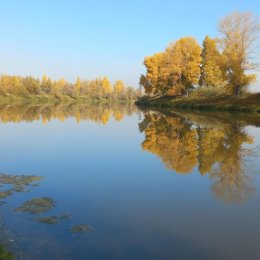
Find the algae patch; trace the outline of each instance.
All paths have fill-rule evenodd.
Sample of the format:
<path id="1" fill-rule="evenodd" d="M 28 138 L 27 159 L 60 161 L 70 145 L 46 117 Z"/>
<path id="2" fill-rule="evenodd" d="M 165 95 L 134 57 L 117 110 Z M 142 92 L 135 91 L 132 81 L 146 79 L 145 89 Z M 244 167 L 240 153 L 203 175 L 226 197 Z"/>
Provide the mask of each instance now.
<path id="1" fill-rule="evenodd" d="M 0 188 L 3 189 L 8 187 L 8 189 L 4 191 L 0 191 L 0 200 L 11 196 L 13 193 L 18 192 L 25 192 L 27 191 L 27 187 L 30 186 L 36 185 L 37 184 L 33 182 L 37 181 L 42 180 L 42 177 L 38 176 L 31 175 L 14 175 L 4 174 L 0 174 Z"/>
<path id="2" fill-rule="evenodd" d="M 39 176 L 29 175 L 16 175 L 4 174 L 0 174 L 0 183 L 3 184 L 7 184 L 12 185 L 15 191 L 19 192 L 23 192 L 26 187 L 26 186 L 33 185 L 34 185 L 33 182 L 42 180 L 43 178 Z"/>
<path id="3" fill-rule="evenodd" d="M 79 225 L 75 225 L 71 228 L 71 232 L 74 233 L 87 233 L 92 231 L 95 229 L 89 224 L 81 224 Z"/>
<path id="4" fill-rule="evenodd" d="M 57 224 L 64 220 L 67 220 L 71 217 L 67 214 L 61 214 L 57 216 L 53 216 L 41 217 L 35 219 L 37 222 L 50 225 Z"/>
<path id="5" fill-rule="evenodd" d="M 49 217 L 40 217 L 36 219 L 35 220 L 40 223 L 52 225 L 52 224 L 56 224 L 60 223 L 60 218 L 57 216 L 51 216 Z"/>
<path id="6" fill-rule="evenodd" d="M 24 212 L 32 214 L 40 214 L 47 211 L 51 210 L 55 205 L 56 204 L 55 201 L 50 198 L 46 197 L 41 197 L 43 198 L 37 198 L 30 200 L 27 201 L 15 210 L 19 212 Z"/>
<path id="7" fill-rule="evenodd" d="M 13 254 L 5 249 L 3 245 L 0 245 L 0 260 L 11 260 L 15 259 Z"/>
<path id="8" fill-rule="evenodd" d="M 13 194 L 12 190 L 8 190 L 4 191 L 1 191 L 0 194 L 0 199 L 4 199 L 12 195 Z"/>

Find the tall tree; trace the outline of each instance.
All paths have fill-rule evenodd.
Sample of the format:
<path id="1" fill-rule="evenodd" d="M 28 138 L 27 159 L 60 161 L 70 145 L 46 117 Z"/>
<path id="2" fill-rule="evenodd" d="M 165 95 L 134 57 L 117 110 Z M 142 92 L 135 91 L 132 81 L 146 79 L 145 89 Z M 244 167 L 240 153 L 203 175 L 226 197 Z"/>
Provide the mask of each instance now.
<path id="1" fill-rule="evenodd" d="M 200 72 L 201 52 L 201 48 L 195 39 L 191 37 L 184 37 L 186 38 L 182 38 L 176 42 L 174 50 L 176 57 L 179 57 L 179 63 L 181 71 L 181 76 L 180 78 L 185 88 L 193 86 L 197 84 L 198 84 L 199 80 Z"/>
<path id="2" fill-rule="evenodd" d="M 49 78 L 45 75 L 43 75 L 41 82 L 41 86 L 40 86 L 42 91 L 45 93 L 46 93 L 46 94 L 51 92 L 53 85 L 52 87 L 52 82 L 50 78 Z"/>
<path id="3" fill-rule="evenodd" d="M 220 53 L 217 48 L 216 40 L 212 39 L 208 36 L 206 36 L 203 43 L 203 47 L 201 57 L 202 55 L 201 73 L 200 82 L 200 86 L 204 86 L 208 87 L 211 86 L 213 87 L 224 86 L 225 82 L 223 65 L 222 67 L 221 64 L 222 56 Z"/>
<path id="4" fill-rule="evenodd" d="M 162 73 L 161 75 L 161 70 L 164 65 L 164 54 L 162 51 L 161 53 L 157 53 L 144 59 L 144 64 L 147 70 L 146 75 L 141 75 L 140 82 L 141 85 L 143 86 L 146 93 L 154 95 L 155 94 L 161 94 L 162 91 L 163 93 L 163 89 L 161 83 L 161 79 Z"/>
<path id="5" fill-rule="evenodd" d="M 113 93 L 115 98 L 121 98 L 125 90 L 125 86 L 123 81 L 119 80 L 117 80 L 114 85 L 113 88 Z"/>
<path id="6" fill-rule="evenodd" d="M 111 94 L 112 90 L 112 87 L 110 82 L 108 78 L 109 77 L 104 77 L 102 80 L 102 86 L 104 94 L 107 95 Z"/>
<path id="7" fill-rule="evenodd" d="M 78 76 L 75 83 L 75 91 L 77 95 L 79 95 L 81 91 L 81 84 L 82 86 L 81 80 Z"/>
<path id="8" fill-rule="evenodd" d="M 227 58 L 227 76 L 230 90 L 232 94 L 236 96 L 240 94 L 242 90 L 254 82 L 256 78 L 256 74 L 248 74 L 248 72 L 256 69 L 257 65 L 255 58 L 260 29 L 260 24 L 258 20 L 254 15 L 249 12 L 235 12 L 225 17 L 219 22 L 219 30 L 223 36 L 224 54 Z"/>

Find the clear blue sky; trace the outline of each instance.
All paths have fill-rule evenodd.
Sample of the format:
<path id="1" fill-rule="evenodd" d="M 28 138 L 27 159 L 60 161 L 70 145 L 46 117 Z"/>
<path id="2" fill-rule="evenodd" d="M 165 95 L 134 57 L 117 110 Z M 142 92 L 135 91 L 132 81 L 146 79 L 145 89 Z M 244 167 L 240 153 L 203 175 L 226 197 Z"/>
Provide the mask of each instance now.
<path id="1" fill-rule="evenodd" d="M 1 33 L 0 50 L 0 74 L 32 75 L 36 77 L 41 77 L 46 74 L 56 79 L 63 77 L 73 82 L 78 75 L 84 79 L 91 79 L 98 76 L 109 76 L 111 80 L 122 79 L 129 85 L 138 86 L 139 75 L 145 71 L 142 64 L 144 56 L 163 50 L 169 42 L 184 36 L 195 36 L 200 43 L 206 34 L 217 36 L 217 23 L 221 17 L 233 11 L 251 11 L 260 17 L 260 0 L 225 0 L 211 1 L 207 0 L 185 1 L 162 0 L 158 1 L 136 0 L 129 1 L 115 0 L 103 1 L 73 0 L 69 1 L 63 0 L 7 0 L 0 3 L 0 29 Z"/>

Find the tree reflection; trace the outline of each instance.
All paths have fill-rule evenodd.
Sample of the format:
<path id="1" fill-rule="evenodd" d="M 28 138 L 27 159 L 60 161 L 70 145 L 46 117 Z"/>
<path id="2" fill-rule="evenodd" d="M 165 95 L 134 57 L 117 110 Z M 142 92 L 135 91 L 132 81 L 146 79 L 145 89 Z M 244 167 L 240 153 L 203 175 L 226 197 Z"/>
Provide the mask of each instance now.
<path id="1" fill-rule="evenodd" d="M 53 119 L 57 119 L 62 122 L 68 118 L 75 118 L 77 123 L 87 120 L 106 125 L 112 117 L 117 121 L 121 121 L 123 118 L 137 112 L 136 106 L 132 103 L 119 103 L 114 102 L 110 104 L 111 103 L 89 103 L 85 104 L 75 103 L 70 104 L 61 102 L 61 103 L 44 104 L 42 105 L 26 104 L 0 105 L 0 121 L 4 123 L 9 122 L 22 122 L 24 121 L 29 122 L 42 120 L 42 124 L 46 124 Z"/>
<path id="2" fill-rule="evenodd" d="M 191 172 L 193 168 L 197 163 L 197 136 L 196 129 L 191 128 L 192 125 L 186 122 L 182 119 L 177 117 L 169 117 L 165 116 L 155 113 L 150 113 L 145 116 L 144 122 L 146 122 L 146 126 L 144 130 L 146 136 L 145 140 L 142 144 L 143 149 L 151 152 L 155 154 L 160 157 L 168 169 L 172 169 L 179 173 L 185 174 Z M 142 129 L 142 123 L 139 128 Z"/>
<path id="3" fill-rule="evenodd" d="M 215 181 L 212 187 L 214 193 L 217 197 L 224 198 L 228 202 L 237 202 L 245 200 L 253 191 L 254 193 L 254 188 L 250 184 L 250 177 L 246 174 L 245 167 L 245 157 L 251 154 L 252 151 L 243 149 L 242 144 L 252 144 L 254 139 L 250 136 L 242 129 L 238 126 L 230 126 L 229 130 L 227 130 L 225 135 L 226 137 L 223 147 L 223 154 L 218 166 L 214 168 L 210 173 L 210 175 Z"/>
<path id="4" fill-rule="evenodd" d="M 145 134 L 145 139 L 142 144 L 143 149 L 157 155 L 163 162 L 167 168 L 181 174 L 191 173 L 195 167 L 198 167 L 200 174 L 204 175 L 208 174 L 214 181 L 212 188 L 213 194 L 227 202 L 240 202 L 246 199 L 254 190 L 250 183 L 250 178 L 246 172 L 245 159 L 252 154 L 252 150 L 243 148 L 245 144 L 253 144 L 254 140 L 238 122 L 231 122 L 227 120 L 224 122 L 218 122 L 218 124 L 213 124 L 204 117 L 203 122 L 199 119 L 196 123 L 194 116 L 191 121 L 183 116 L 169 116 L 155 112 L 145 113 L 145 119 L 139 125 L 139 130 Z"/>

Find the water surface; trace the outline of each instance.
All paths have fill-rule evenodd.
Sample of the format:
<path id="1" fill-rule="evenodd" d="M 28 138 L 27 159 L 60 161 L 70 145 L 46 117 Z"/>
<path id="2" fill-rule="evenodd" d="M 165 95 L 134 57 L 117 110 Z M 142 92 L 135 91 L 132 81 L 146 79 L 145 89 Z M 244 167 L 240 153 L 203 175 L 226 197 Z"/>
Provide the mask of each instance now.
<path id="1" fill-rule="evenodd" d="M 6 105 L 0 107 L 0 124 L 1 144 L 0 150 L 1 176 L 1 241 L 13 251 L 17 259 L 64 259 L 68 260 L 103 259 L 232 259 L 259 259 L 260 219 L 260 198 L 259 155 L 258 151 L 260 139 L 259 119 L 248 116 L 175 112 L 166 114 L 152 111 L 139 112 L 134 105 L 115 104 L 111 105 L 71 105 L 63 104 L 35 106 L 36 105 Z M 35 202 L 38 207 L 35 212 Z"/>

